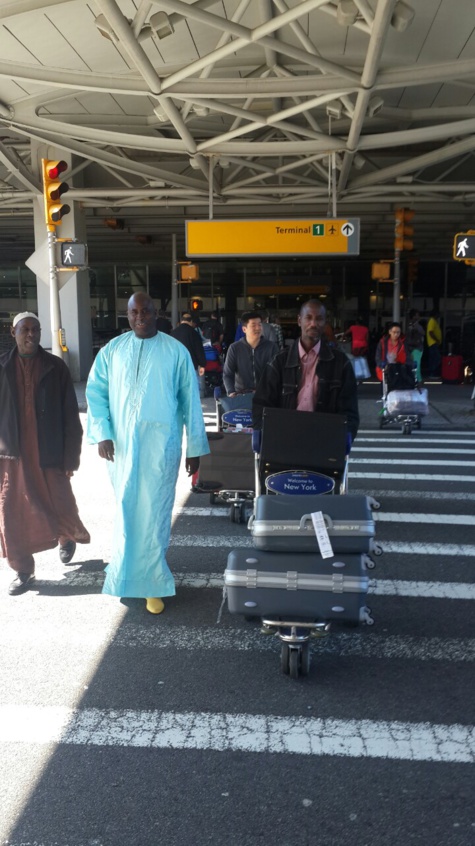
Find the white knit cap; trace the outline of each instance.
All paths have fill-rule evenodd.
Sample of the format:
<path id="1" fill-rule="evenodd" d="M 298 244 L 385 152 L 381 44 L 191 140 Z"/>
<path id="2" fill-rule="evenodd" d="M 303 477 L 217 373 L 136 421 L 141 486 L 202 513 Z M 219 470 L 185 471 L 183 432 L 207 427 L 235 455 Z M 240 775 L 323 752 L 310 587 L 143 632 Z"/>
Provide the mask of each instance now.
<path id="1" fill-rule="evenodd" d="M 27 311 L 26 311 L 16 315 L 13 320 L 13 327 L 17 327 L 15 326 L 22 320 L 28 318 L 33 318 L 37 320 L 38 321 L 39 320 L 37 315 L 31 312 Z"/>

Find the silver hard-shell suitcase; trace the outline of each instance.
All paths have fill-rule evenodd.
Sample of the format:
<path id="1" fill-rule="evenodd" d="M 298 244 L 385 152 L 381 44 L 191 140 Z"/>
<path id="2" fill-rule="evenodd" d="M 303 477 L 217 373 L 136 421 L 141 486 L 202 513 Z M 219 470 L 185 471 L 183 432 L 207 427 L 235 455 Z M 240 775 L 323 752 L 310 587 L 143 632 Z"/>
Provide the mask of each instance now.
<path id="1" fill-rule="evenodd" d="M 228 558 L 224 581 L 227 592 L 228 608 L 231 613 L 262 617 L 274 616 L 298 620 L 341 621 L 355 624 L 366 619 L 365 602 L 369 584 L 365 555 L 338 555 L 325 560 L 319 555 L 264 552 L 245 548 L 231 551 Z"/>
<path id="2" fill-rule="evenodd" d="M 378 552 L 379 548 L 374 541 L 375 525 L 370 504 L 366 496 L 347 495 L 343 497 L 333 497 L 314 495 L 284 495 L 274 496 L 260 496 L 256 498 L 254 514 L 251 518 L 249 525 L 252 533 L 254 545 L 257 549 L 272 552 L 295 552 L 318 553 L 318 544 L 311 516 L 312 512 L 322 512 L 332 547 L 335 553 L 361 553 Z"/>

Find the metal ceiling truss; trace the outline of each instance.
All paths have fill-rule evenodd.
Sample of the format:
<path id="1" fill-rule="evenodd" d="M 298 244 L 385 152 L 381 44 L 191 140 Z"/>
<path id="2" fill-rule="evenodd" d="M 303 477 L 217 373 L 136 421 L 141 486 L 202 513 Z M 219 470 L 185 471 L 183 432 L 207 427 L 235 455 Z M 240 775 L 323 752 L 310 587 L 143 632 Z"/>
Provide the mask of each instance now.
<path id="1" fill-rule="evenodd" d="M 0 60 L 0 80 L 15 81 L 34 89 L 11 102 L 0 102 L 0 123 L 3 127 L 0 154 L 0 208 L 25 208 L 42 191 L 30 164 L 14 148 L 29 139 L 81 157 L 73 172 L 83 171 L 84 187 L 71 189 L 69 196 L 89 208 L 200 207 L 232 217 L 232 208 L 280 206 L 285 214 L 322 213 L 331 192 L 333 210 L 376 203 L 420 205 L 427 215 L 429 202 L 435 207 L 452 203 L 456 215 L 475 197 L 475 107 L 469 101 L 475 73 L 475 59 L 453 57 L 443 62 L 392 65 L 384 56 L 394 56 L 393 40 L 404 53 L 405 32 L 394 33 L 395 17 L 407 5 L 399 0 L 354 0 L 354 23 L 347 27 L 348 56 L 318 40 L 319 28 L 324 25 L 336 44 L 341 36 L 338 0 L 224 0 L 220 6 L 213 0 L 136 0 L 95 0 L 96 24 L 90 15 L 91 38 L 101 32 L 129 62 L 122 73 L 98 72 Z M 18 0 L 0 6 L 0 23 L 14 17 L 18 28 L 27 17 L 69 4 L 73 0 Z M 89 112 L 83 96 L 122 97 L 122 113 Z M 427 86 L 452 84 L 460 95 L 459 102 L 447 105 L 447 97 L 431 106 L 423 94 Z M 195 46 L 205 40 L 207 46 L 196 58 L 188 49 L 182 27 L 185 21 Z M 105 184 L 96 186 L 98 170 L 89 178 L 91 162 L 101 167 Z M 421 105 L 405 106 L 405 94 L 414 90 Z M 79 100 L 85 112 L 69 109 L 73 100 Z M 171 48 L 171 62 L 158 57 L 167 54 L 165 38 Z M 461 180 L 461 169 L 467 169 L 467 183 Z M 133 111 L 138 97 L 142 108 Z"/>

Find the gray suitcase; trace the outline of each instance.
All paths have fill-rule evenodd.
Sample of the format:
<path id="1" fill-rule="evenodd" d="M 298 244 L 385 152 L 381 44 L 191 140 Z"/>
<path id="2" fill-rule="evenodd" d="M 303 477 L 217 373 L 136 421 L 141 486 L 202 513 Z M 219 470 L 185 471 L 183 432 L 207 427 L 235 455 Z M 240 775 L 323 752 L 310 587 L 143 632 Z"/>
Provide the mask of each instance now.
<path id="1" fill-rule="evenodd" d="M 308 619 L 322 621 L 339 620 L 348 623 L 357 623 L 365 619 L 365 603 L 369 582 L 366 572 L 364 555 L 336 556 L 330 559 L 322 559 L 320 555 L 273 553 L 244 548 L 231 551 L 228 558 L 224 581 L 227 592 L 228 608 L 231 613 L 262 617 L 276 616 L 294 620 Z"/>
<path id="2" fill-rule="evenodd" d="M 312 512 L 322 511 L 334 553 L 368 553 L 373 551 L 375 531 L 375 524 L 367 496 L 348 495 L 344 496 L 294 495 L 258 496 L 255 505 L 255 513 L 250 522 L 254 545 L 258 549 L 272 552 L 303 552 L 314 553 L 319 551 L 311 516 Z"/>

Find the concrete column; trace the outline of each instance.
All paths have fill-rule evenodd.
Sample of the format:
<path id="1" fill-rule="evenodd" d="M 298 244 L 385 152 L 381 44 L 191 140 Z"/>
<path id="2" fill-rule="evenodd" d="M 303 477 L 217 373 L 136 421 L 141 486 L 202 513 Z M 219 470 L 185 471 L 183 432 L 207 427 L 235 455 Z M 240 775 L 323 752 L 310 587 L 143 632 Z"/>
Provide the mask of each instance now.
<path id="1" fill-rule="evenodd" d="M 66 341 L 69 351 L 69 366 L 73 381 L 81 381 L 86 379 L 92 363 L 92 332 L 89 285 L 89 275 L 86 270 L 70 275 L 60 291 L 61 322 L 65 331 Z M 85 216 L 78 203 L 70 200 L 66 193 L 62 198 L 71 208 L 71 212 L 63 218 L 62 224 L 57 227 L 56 234 L 58 238 L 72 238 L 87 243 Z M 68 163 L 68 170 L 64 174 L 63 180 L 72 187 L 73 183 L 69 175 L 73 167 L 71 154 L 32 140 L 32 168 L 41 180 L 41 159 L 46 158 L 51 160 L 62 159 Z M 38 313 L 42 328 L 42 345 L 47 348 L 51 347 L 50 311 L 48 277 L 44 279 L 37 275 Z M 41 249 L 47 240 L 47 232 L 44 218 L 43 203 L 42 196 L 34 205 L 34 218 L 35 250 Z M 80 173 L 75 178 L 74 185 L 79 188 Z M 60 273 L 60 281 L 64 274 Z"/>

